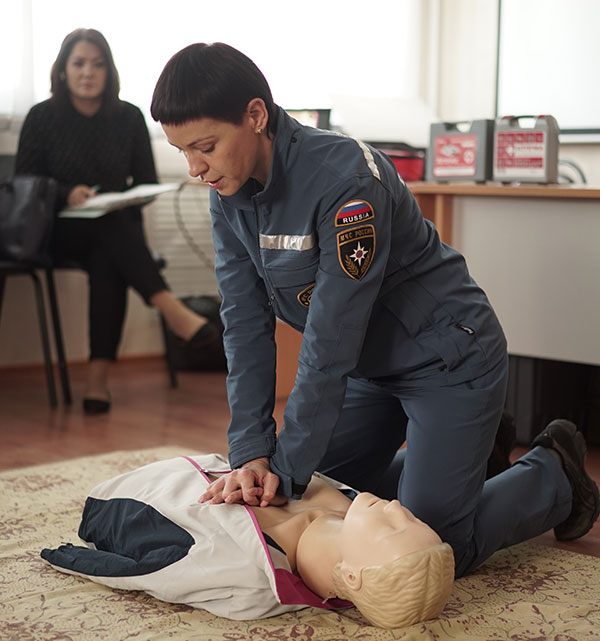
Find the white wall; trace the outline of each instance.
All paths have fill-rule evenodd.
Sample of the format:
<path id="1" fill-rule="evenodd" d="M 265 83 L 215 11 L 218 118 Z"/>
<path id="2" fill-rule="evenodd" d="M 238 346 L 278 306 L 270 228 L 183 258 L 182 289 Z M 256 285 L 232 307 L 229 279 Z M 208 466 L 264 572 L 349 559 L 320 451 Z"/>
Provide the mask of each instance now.
<path id="1" fill-rule="evenodd" d="M 435 77 L 437 88 L 427 88 L 427 97 L 432 99 L 440 119 L 448 121 L 494 117 L 497 25 L 497 0 L 454 0 L 440 2 L 439 74 Z M 41 362 L 41 351 L 34 307 L 29 285 L 22 277 L 13 277 L 8 280 L 0 328 L 0 366 L 24 364 Z M 84 360 L 87 356 L 86 279 L 82 274 L 62 273 L 57 278 L 68 358 L 72 360 Z M 162 345 L 156 313 L 144 305 L 136 294 L 132 293 L 120 355 L 129 355 L 162 352 Z M 587 175 L 589 183 L 600 184 L 600 145 L 566 145 L 561 148 L 561 155 L 579 163 Z M 158 167 L 161 174 L 186 173 L 182 161 L 160 138 L 154 144 Z M 2 131 L 0 126 L 0 153 L 14 152 L 17 144 L 16 131 Z M 532 246 L 531 261 L 536 262 L 535 252 L 543 250 Z M 483 236 L 494 231 L 485 227 L 480 231 Z"/>
<path id="2" fill-rule="evenodd" d="M 438 111 L 441 119 L 449 122 L 494 117 L 497 33 L 497 17 L 498 11 L 497 0 L 453 0 L 449 2 L 441 2 L 440 66 Z"/>
<path id="3" fill-rule="evenodd" d="M 452 0 L 441 2 L 440 68 L 438 111 L 441 120 L 454 121 L 495 117 L 495 100 L 498 0 Z M 580 164 L 589 184 L 600 185 L 600 143 L 583 144 L 561 144 L 559 156 Z M 560 78 L 556 79 L 556 91 L 561 91 Z"/>

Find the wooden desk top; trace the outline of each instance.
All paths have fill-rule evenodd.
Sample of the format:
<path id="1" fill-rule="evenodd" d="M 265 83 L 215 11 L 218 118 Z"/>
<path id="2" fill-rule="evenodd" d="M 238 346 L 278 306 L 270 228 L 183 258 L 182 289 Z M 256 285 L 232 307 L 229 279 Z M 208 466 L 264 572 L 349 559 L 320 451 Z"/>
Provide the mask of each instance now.
<path id="1" fill-rule="evenodd" d="M 561 184 L 548 185 L 526 184 L 506 185 L 490 182 L 483 184 L 465 181 L 444 183 L 430 182 L 408 182 L 407 185 L 413 194 L 418 195 L 476 196 L 483 197 L 506 197 L 539 198 L 588 199 L 600 199 L 600 187 L 585 185 Z"/>

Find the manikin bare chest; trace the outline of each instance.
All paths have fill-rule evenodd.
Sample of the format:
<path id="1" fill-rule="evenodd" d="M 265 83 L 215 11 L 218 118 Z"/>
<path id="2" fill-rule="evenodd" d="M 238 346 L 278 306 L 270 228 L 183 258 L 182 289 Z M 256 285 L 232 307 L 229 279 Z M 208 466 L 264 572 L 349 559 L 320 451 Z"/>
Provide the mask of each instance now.
<path id="1" fill-rule="evenodd" d="M 343 518 L 352 501 L 326 481 L 317 477 L 313 477 L 300 500 L 291 500 L 283 506 L 269 506 L 261 508 L 253 506 L 249 506 L 255 516 L 262 531 L 269 536 L 282 547 L 293 570 L 296 568 L 296 551 L 299 538 L 310 523 L 319 517 L 327 514 L 336 517 Z M 218 477 L 210 474 L 211 481 Z"/>

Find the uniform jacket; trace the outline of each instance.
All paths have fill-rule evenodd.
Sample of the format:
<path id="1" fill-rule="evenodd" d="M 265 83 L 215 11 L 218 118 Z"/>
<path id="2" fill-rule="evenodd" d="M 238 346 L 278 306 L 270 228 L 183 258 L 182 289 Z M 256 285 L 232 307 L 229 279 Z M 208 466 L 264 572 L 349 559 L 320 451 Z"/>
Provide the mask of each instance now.
<path id="1" fill-rule="evenodd" d="M 325 452 L 342 407 L 347 376 L 373 380 L 418 381 L 424 385 L 454 384 L 472 379 L 491 368 L 505 355 L 507 341 L 485 294 L 470 277 L 463 256 L 441 242 L 433 225 L 423 217 L 414 199 L 387 156 L 355 139 L 301 125 L 279 108 L 271 169 L 264 188 L 251 178 L 234 196 L 210 195 L 218 283 L 223 302 L 224 339 L 229 371 L 227 384 L 232 417 L 229 430 L 229 456 L 232 468 L 258 456 L 268 456 L 285 495 L 295 496 L 302 492 Z M 283 429 L 277 439 L 272 415 L 275 385 L 274 315 L 303 333 L 296 381 L 286 406 Z"/>
<path id="2" fill-rule="evenodd" d="M 196 502 L 209 483 L 207 473 L 230 470 L 225 460 L 215 454 L 189 457 L 183 456 L 150 464 L 104 482 L 92 490 L 85 504 L 78 535 L 86 546 L 61 545 L 57 550 L 44 549 L 40 555 L 59 571 L 81 576 L 114 588 L 145 591 L 161 600 L 205 609 L 216 615 L 239 620 L 269 617 L 309 606 L 325 608 L 350 607 L 351 602 L 335 599 L 322 603 L 322 599 L 307 588 L 291 570 L 285 554 L 275 541 L 262 533 L 251 509 L 243 505 L 209 505 Z M 331 481 L 338 489 L 350 489 Z"/>

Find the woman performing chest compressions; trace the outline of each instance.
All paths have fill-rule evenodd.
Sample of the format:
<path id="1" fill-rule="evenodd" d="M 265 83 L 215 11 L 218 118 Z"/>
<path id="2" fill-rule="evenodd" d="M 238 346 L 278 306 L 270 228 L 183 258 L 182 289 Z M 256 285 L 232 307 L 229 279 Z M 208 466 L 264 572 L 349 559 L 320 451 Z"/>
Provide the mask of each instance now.
<path id="1" fill-rule="evenodd" d="M 464 256 L 441 241 L 433 224 L 424 218 L 411 192 L 385 153 L 350 137 L 303 126 L 275 104 L 265 77 L 249 57 L 227 45 L 197 43 L 177 52 L 159 75 L 150 112 L 160 122 L 169 142 L 184 153 L 191 173 L 211 188 L 210 205 L 228 370 L 227 386 L 231 417 L 228 433 L 231 474 L 210 485 L 201 500 L 266 506 L 302 496 L 315 469 L 362 491 L 397 500 L 453 547 L 458 577 L 474 569 L 497 550 L 553 529 L 558 539 L 573 540 L 588 532 L 600 513 L 598 489 L 583 467 L 586 448 L 582 434 L 567 420 L 552 421 L 533 442 L 531 451 L 492 479 L 486 480 L 487 463 L 495 441 L 506 396 L 508 361 L 504 333 L 488 298 L 469 273 Z M 275 316 L 303 333 L 296 379 L 285 409 L 283 425 L 277 430 L 273 416 L 276 372 Z"/>

